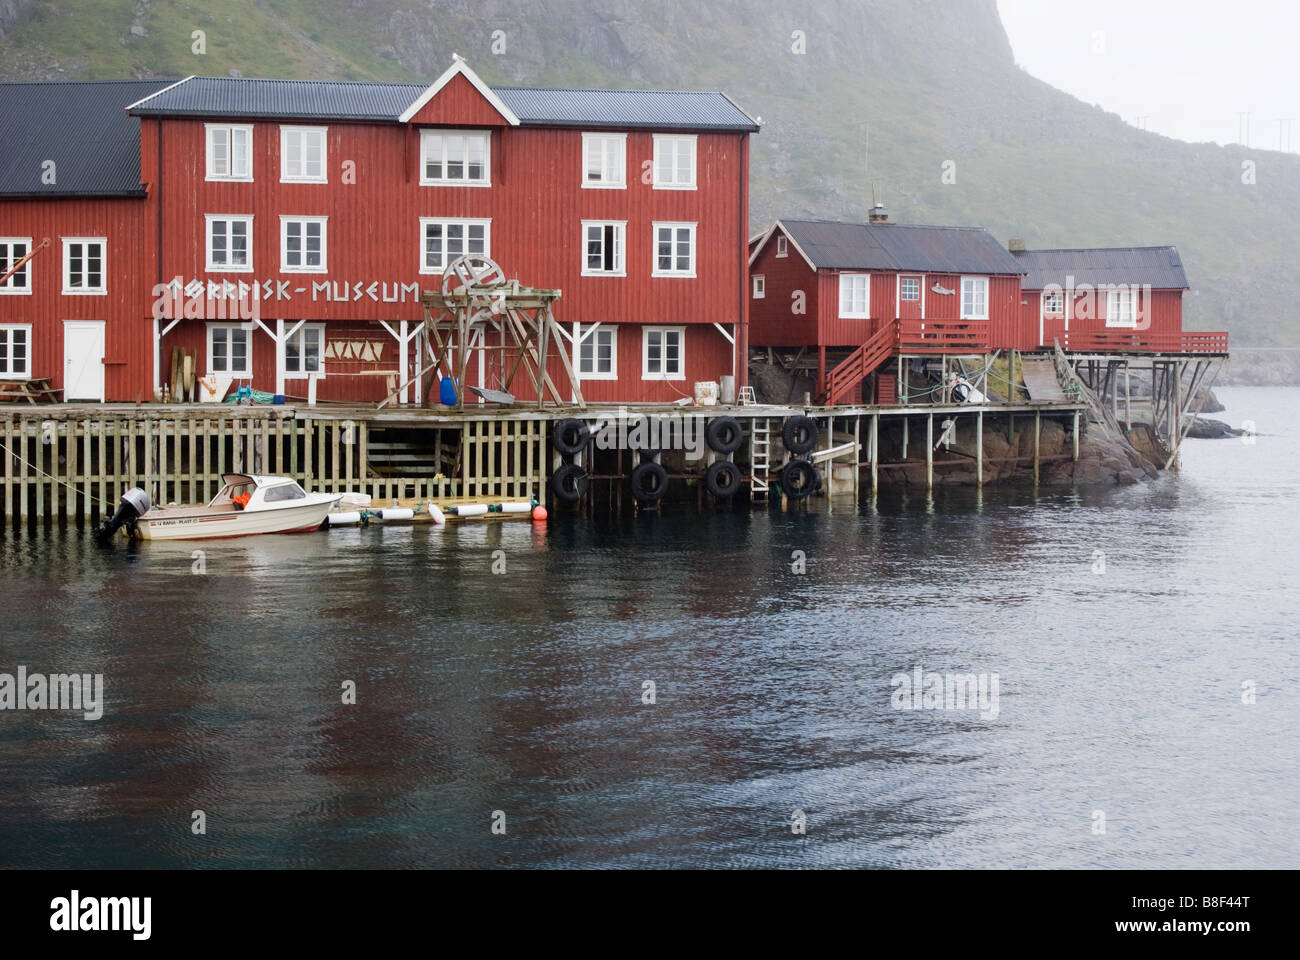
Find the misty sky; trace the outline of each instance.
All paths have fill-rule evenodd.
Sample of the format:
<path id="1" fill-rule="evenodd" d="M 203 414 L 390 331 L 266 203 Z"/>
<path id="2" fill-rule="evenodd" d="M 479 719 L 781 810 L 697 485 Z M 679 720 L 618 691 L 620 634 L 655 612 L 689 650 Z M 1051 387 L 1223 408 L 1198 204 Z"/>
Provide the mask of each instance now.
<path id="1" fill-rule="evenodd" d="M 1239 112 L 1251 112 L 1249 145 L 1274 150 L 1279 149 L 1279 118 L 1292 118 L 1289 150 L 1300 153 L 1300 0 L 997 0 L 1018 63 L 1031 74 L 1089 103 L 1097 103 L 1135 126 L 1143 116 L 1148 130 L 1189 141 L 1244 142 Z"/>

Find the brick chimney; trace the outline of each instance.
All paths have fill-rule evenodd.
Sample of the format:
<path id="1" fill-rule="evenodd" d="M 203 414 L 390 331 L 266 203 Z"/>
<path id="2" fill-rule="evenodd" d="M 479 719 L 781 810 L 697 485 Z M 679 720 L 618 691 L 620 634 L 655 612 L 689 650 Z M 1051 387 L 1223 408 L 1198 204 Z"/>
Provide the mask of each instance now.
<path id="1" fill-rule="evenodd" d="M 1008 250 L 1012 253 L 1022 253 L 1026 251 L 1026 244 L 1024 238 L 1011 238 L 1008 242 Z"/>

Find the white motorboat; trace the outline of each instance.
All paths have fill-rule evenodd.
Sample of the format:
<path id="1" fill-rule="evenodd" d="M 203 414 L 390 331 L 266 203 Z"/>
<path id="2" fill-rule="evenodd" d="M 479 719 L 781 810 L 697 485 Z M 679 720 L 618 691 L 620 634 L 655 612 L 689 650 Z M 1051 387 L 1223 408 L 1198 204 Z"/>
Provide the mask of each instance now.
<path id="1" fill-rule="evenodd" d="M 308 493 L 290 477 L 241 474 L 227 474 L 222 477 L 223 487 L 207 506 L 183 506 L 151 508 L 143 489 L 130 491 L 117 515 L 129 514 L 119 524 L 115 516 L 108 534 L 125 523 L 140 538 L 148 540 L 180 540 L 234 537 L 261 534 L 308 532 L 318 528 L 334 504 L 341 498 L 340 494 Z"/>

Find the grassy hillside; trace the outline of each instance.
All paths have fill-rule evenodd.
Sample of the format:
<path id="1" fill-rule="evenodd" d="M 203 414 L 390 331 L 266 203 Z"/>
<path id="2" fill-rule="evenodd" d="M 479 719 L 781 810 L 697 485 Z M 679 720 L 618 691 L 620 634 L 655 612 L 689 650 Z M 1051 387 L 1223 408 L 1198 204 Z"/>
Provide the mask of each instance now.
<path id="1" fill-rule="evenodd" d="M 7 78 L 97 78 L 183 74 L 422 80 L 437 76 L 457 50 L 491 83 L 720 88 L 765 122 L 752 150 L 754 227 L 777 215 L 864 218 L 874 181 L 896 221 L 986 224 L 1002 239 L 1021 235 L 1033 246 L 1175 243 L 1181 248 L 1195 290 L 1187 302 L 1191 325 L 1232 330 L 1237 343 L 1300 345 L 1300 279 L 1283 254 L 1300 247 L 1300 157 L 1261 150 L 1186 144 L 1138 130 L 1027 75 L 1016 67 L 992 0 L 807 0 L 799 6 L 743 0 L 588 0 L 229 0 L 208 4 L 192 0 L 1 0 L 13 20 L 0 41 L 0 69 Z M 192 53 L 192 30 L 206 31 L 206 54 Z M 492 53 L 493 31 L 504 32 L 505 55 Z M 1255 184 L 1243 183 L 1243 161 L 1255 164 Z M 795 31 L 801 31 L 807 52 L 797 53 Z"/>

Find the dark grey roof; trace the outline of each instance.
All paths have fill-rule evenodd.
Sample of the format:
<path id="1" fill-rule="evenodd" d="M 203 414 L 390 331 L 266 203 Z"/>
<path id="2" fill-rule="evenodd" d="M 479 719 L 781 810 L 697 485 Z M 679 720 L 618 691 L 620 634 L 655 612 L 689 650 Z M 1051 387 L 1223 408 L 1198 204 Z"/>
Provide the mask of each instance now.
<path id="1" fill-rule="evenodd" d="M 427 87 L 422 85 L 355 82 L 192 77 L 134 107 L 131 113 L 141 116 L 202 116 L 232 118 L 283 118 L 393 122 Z"/>
<path id="2" fill-rule="evenodd" d="M 382 122 L 397 122 L 400 115 L 427 89 L 427 85 L 363 82 L 313 81 L 193 77 L 137 106 L 132 112 L 140 116 L 199 116 L 241 118 L 284 118 Z M 744 131 L 757 131 L 754 122 L 722 93 L 618 90 L 571 90 L 502 87 L 492 90 L 525 125 Z"/>
<path id="3" fill-rule="evenodd" d="M 893 224 L 849 223 L 820 220 L 781 220 L 780 224 L 818 269 L 865 270 L 911 270 L 931 272 L 981 274 L 1019 274 L 1025 272 L 1017 261 L 985 228 Z"/>
<path id="4" fill-rule="evenodd" d="M 140 170 L 140 120 L 127 116 L 124 107 L 174 81 L 166 80 L 135 81 L 20 83 L 0 83 L 0 115 L 3 119 L 3 131 L 0 135 L 0 196 L 100 196 L 141 195 Z M 46 160 L 54 162 L 54 184 L 42 183 Z"/>
<path id="5" fill-rule="evenodd" d="M 1022 285 L 1025 290 L 1040 290 L 1050 283 L 1066 287 L 1068 279 L 1072 277 L 1074 284 L 1148 284 L 1154 289 L 1187 289 L 1189 285 L 1176 247 L 1170 246 L 1076 249 L 1034 250 L 1013 254 L 1028 273 Z"/>
<path id="6" fill-rule="evenodd" d="M 758 131 L 757 125 L 726 96 L 719 92 L 677 91 L 545 89 L 540 88 L 492 88 L 502 101 L 520 118 L 521 124 L 557 126 L 608 127 L 616 128 L 641 127 L 660 129 L 746 131 Z"/>

